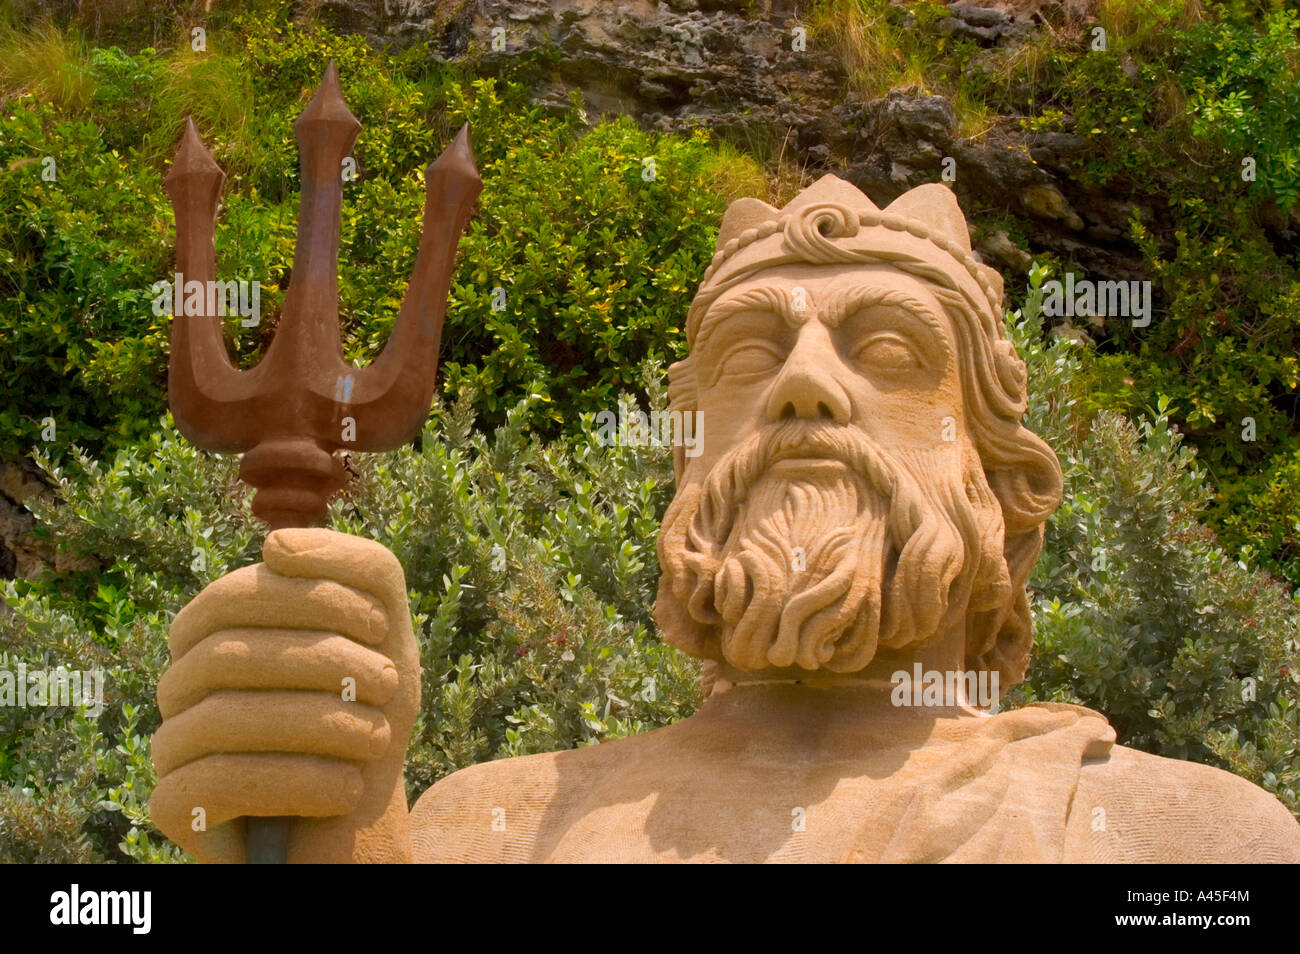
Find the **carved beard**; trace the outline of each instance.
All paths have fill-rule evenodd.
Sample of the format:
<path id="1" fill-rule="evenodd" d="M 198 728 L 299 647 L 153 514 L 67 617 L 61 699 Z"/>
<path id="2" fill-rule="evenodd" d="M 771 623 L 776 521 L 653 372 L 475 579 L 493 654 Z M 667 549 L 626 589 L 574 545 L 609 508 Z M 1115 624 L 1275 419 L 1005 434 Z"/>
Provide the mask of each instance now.
<path id="1" fill-rule="evenodd" d="M 660 537 L 661 583 L 655 616 L 669 641 L 700 656 L 721 657 L 739 669 L 755 670 L 771 666 L 851 672 L 868 666 L 880 646 L 894 648 L 926 642 L 967 612 L 992 609 L 1007 602 L 1011 582 L 1002 552 L 1003 526 L 1000 510 L 975 457 L 956 442 L 933 450 L 887 454 L 857 428 L 795 420 L 771 426 L 718 461 L 703 480 L 684 485 L 667 512 Z"/>

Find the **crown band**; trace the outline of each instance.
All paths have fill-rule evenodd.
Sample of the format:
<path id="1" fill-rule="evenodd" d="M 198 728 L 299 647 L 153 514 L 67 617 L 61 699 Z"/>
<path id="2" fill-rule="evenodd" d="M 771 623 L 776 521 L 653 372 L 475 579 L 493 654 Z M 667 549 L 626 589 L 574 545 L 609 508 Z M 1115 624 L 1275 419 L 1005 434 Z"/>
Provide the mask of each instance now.
<path id="1" fill-rule="evenodd" d="M 995 317 L 1000 315 L 1001 298 L 981 271 L 974 257 L 925 224 L 912 218 L 886 212 L 863 211 L 858 213 L 852 232 L 833 232 L 825 238 L 851 237 L 857 234 L 859 227 L 883 227 L 892 231 L 905 232 L 932 243 L 961 264 L 983 292 Z M 787 223 L 795 216 L 787 215 L 746 230 L 726 243 L 714 256 L 701 283 L 701 288 L 707 285 L 723 264 L 734 255 L 754 242 L 767 238 L 777 232 L 785 232 Z M 834 221 L 833 211 L 824 206 L 816 210 L 818 223 L 825 221 Z M 787 244 L 795 245 L 787 236 Z"/>

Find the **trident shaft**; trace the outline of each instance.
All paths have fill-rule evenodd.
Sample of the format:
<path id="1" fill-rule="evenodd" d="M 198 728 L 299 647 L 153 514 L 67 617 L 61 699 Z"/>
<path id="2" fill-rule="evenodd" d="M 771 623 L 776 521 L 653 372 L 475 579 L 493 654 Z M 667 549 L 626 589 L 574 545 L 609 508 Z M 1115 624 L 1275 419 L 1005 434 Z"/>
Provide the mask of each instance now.
<path id="1" fill-rule="evenodd" d="M 293 125 L 299 147 L 302 186 L 294 265 L 280 320 L 263 359 L 251 370 L 239 370 L 231 362 L 211 289 L 216 278 L 215 229 L 219 195 L 225 178 L 190 120 L 165 181 L 176 221 L 176 267 L 186 288 L 176 290 L 176 300 L 189 303 L 191 282 L 199 282 L 201 307 L 173 317 L 168 387 L 169 402 L 178 430 L 196 446 L 210 451 L 243 454 L 239 477 L 256 489 L 252 511 L 273 529 L 314 525 L 325 515 L 328 498 L 345 484 L 347 474 L 334 452 L 394 450 L 418 434 L 426 420 L 434 391 L 438 352 L 457 246 L 482 185 L 471 151 L 467 124 L 427 171 L 423 227 L 413 272 L 393 331 L 381 354 L 366 368 L 355 368 L 345 360 L 340 341 L 337 274 L 343 165 L 362 127 L 343 101 L 335 64 L 331 62 L 313 99 Z M 248 819 L 248 860 L 284 861 L 287 836 L 287 819 Z"/>

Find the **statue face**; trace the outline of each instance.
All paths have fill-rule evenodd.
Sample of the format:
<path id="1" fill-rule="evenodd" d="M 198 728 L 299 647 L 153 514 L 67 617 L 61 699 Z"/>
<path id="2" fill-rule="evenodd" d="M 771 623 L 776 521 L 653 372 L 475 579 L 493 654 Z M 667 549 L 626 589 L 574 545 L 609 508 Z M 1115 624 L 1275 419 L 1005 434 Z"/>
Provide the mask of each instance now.
<path id="1" fill-rule="evenodd" d="M 953 354 L 957 345 L 950 320 L 923 281 L 883 266 L 787 266 L 767 271 L 716 301 L 702 322 L 693 352 L 699 365 L 698 403 L 704 435 L 701 466 L 706 469 L 756 434 L 782 422 L 796 420 L 819 426 L 848 428 L 866 435 L 885 451 L 931 449 L 951 454 L 965 437 L 961 428 L 962 396 Z M 780 471 L 789 474 L 830 472 L 843 461 L 794 459 L 780 461 Z M 754 302 L 754 290 L 761 290 L 768 301 Z"/>
<path id="2" fill-rule="evenodd" d="M 924 643 L 961 620 L 970 608 L 974 577 L 983 575 L 1004 601 L 1008 588 L 1000 511 L 965 429 L 963 394 L 953 321 L 923 280 L 883 265 L 794 266 L 767 269 L 716 299 L 700 323 L 692 353 L 703 436 L 702 454 L 688 463 L 666 519 L 660 545 L 665 574 L 657 614 L 665 631 L 688 624 L 703 632 L 696 650 L 748 670 L 790 666 L 848 672 L 866 667 L 881 646 L 895 648 Z"/>

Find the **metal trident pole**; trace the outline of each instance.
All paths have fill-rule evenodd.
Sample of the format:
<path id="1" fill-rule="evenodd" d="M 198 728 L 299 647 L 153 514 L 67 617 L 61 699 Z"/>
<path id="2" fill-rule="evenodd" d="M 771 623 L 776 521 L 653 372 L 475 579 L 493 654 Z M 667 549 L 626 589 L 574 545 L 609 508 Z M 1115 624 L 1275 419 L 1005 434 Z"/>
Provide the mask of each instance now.
<path id="1" fill-rule="evenodd" d="M 168 387 L 170 406 L 179 431 L 198 447 L 211 451 L 243 454 L 239 477 L 256 489 L 252 510 L 273 529 L 311 526 L 324 518 L 328 498 L 346 483 L 346 473 L 335 451 L 391 451 L 419 434 L 434 395 L 439 345 L 457 247 L 482 184 L 471 151 L 467 123 L 427 171 L 424 219 L 415 265 L 393 332 L 382 353 L 365 369 L 346 363 L 339 338 L 337 271 L 342 187 L 341 170 L 361 127 L 344 102 L 332 60 L 314 97 L 294 125 L 300 156 L 302 187 L 294 266 L 279 325 L 263 359 L 251 370 L 232 366 L 209 289 L 216 276 L 215 229 L 218 200 L 225 177 L 203 144 L 191 119 L 164 182 L 175 212 L 177 281 L 202 283 L 203 313 L 173 317 Z M 284 863 L 290 818 L 247 818 L 246 860 L 250 863 Z"/>

